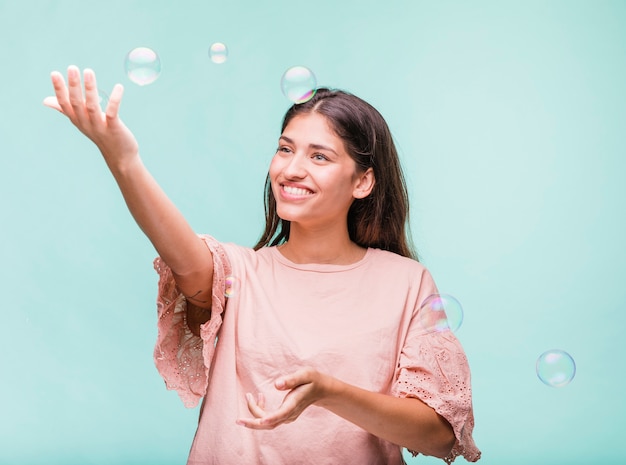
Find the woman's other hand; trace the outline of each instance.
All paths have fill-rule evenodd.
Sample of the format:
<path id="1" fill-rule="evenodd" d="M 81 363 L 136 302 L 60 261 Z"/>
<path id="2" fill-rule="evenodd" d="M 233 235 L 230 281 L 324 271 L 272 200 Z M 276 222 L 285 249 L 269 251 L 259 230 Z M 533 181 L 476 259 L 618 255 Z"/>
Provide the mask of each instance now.
<path id="1" fill-rule="evenodd" d="M 249 392 L 246 396 L 248 408 L 253 417 L 238 419 L 237 424 L 253 429 L 273 429 L 282 424 L 290 423 L 296 420 L 304 410 L 324 397 L 333 379 L 311 368 L 303 368 L 291 374 L 280 377 L 274 383 L 275 388 L 282 391 L 288 391 L 281 404 L 276 410 L 269 412 L 265 410 L 265 398 L 260 392 L 256 398 Z"/>

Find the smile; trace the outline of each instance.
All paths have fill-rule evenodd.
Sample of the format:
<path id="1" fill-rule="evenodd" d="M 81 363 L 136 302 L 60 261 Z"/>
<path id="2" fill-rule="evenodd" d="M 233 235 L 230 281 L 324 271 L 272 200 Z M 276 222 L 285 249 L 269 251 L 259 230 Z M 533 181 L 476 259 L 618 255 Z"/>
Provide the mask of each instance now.
<path id="1" fill-rule="evenodd" d="M 282 184 L 282 189 L 286 194 L 294 196 L 305 196 L 312 195 L 312 192 L 310 190 L 298 187 L 283 185 Z"/>

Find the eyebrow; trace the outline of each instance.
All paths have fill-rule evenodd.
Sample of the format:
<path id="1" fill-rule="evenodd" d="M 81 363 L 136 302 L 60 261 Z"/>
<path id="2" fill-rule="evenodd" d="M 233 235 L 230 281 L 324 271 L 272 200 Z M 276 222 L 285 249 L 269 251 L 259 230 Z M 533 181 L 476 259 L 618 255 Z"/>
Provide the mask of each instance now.
<path id="1" fill-rule="evenodd" d="M 324 145 L 318 144 L 309 144 L 309 148 L 311 148 L 317 150 L 322 150 L 329 151 L 333 153 L 337 156 L 338 156 L 338 154 L 335 150 L 330 147 Z M 291 144 L 295 144 L 293 140 L 283 135 L 281 135 L 279 139 L 279 140 L 283 140 L 288 143 Z"/>

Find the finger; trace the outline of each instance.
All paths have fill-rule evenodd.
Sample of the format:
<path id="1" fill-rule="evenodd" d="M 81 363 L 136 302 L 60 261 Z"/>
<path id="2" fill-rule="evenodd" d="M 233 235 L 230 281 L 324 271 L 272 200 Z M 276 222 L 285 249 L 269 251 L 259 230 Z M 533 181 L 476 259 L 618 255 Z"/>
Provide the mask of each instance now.
<path id="1" fill-rule="evenodd" d="M 62 74 L 57 71 L 53 71 L 50 76 L 55 93 L 55 97 L 47 97 L 43 103 L 56 108 L 53 104 L 55 99 L 58 105 L 57 109 L 69 117 L 73 117 L 73 112 L 69 103 L 69 97 L 68 90 L 63 77 Z"/>
<path id="2" fill-rule="evenodd" d="M 83 73 L 85 92 L 85 104 L 88 116 L 92 122 L 102 122 L 102 112 L 99 101 L 100 99 L 97 88 L 95 73 L 90 69 L 85 69 Z"/>
<path id="3" fill-rule="evenodd" d="M 282 377 L 277 379 L 276 379 L 274 384 L 275 384 L 276 389 L 280 390 L 284 390 L 287 389 L 286 378 Z"/>
<path id="4" fill-rule="evenodd" d="M 280 412 L 276 411 L 263 417 L 255 419 L 255 422 L 253 422 L 254 427 L 258 429 L 272 429 L 277 427 L 284 423 L 288 423 L 292 422 L 289 415 L 286 415 L 285 412 Z"/>
<path id="5" fill-rule="evenodd" d="M 251 429 L 262 430 L 266 430 L 273 429 L 285 423 L 289 423 L 295 420 L 290 418 L 285 420 L 283 415 L 277 418 L 274 414 L 263 417 L 255 418 L 242 418 L 237 420 L 236 423 Z"/>
<path id="6" fill-rule="evenodd" d="M 269 428 L 274 428 L 282 424 L 290 423 L 296 420 L 299 416 L 310 404 L 299 389 L 295 389 L 288 393 L 279 407 L 275 410 L 271 412 L 266 412 L 264 417 L 257 418 L 259 426 Z"/>
<path id="7" fill-rule="evenodd" d="M 80 72 L 76 66 L 72 65 L 68 67 L 67 75 L 68 77 L 68 84 L 69 102 L 75 117 L 78 121 L 83 122 L 86 118 L 84 97 L 81 85 Z"/>
<path id="8" fill-rule="evenodd" d="M 262 419 L 250 418 L 246 418 L 242 419 L 238 419 L 235 423 L 239 425 L 250 429 L 261 430 L 267 430 L 275 428 L 275 425 L 269 425 L 262 422 Z"/>
<path id="9" fill-rule="evenodd" d="M 265 408 L 265 398 L 263 394 L 264 393 L 258 393 L 257 398 L 257 404 L 260 408 L 264 410 Z"/>
<path id="10" fill-rule="evenodd" d="M 290 390 L 295 388 L 301 385 L 309 383 L 312 381 L 312 371 L 305 368 L 296 371 L 288 375 L 282 376 L 276 379 L 274 384 L 277 390 Z"/>
<path id="11" fill-rule="evenodd" d="M 111 96 L 109 98 L 109 102 L 106 109 L 106 118 L 108 124 L 112 124 L 117 118 L 120 109 L 120 105 L 122 102 L 122 97 L 124 94 L 124 86 L 121 84 L 115 84 L 115 86 L 111 92 Z"/>
<path id="12" fill-rule="evenodd" d="M 308 404 L 302 404 L 301 394 L 293 391 L 286 395 L 281 404 L 276 410 L 266 414 L 261 420 L 262 423 L 276 426 L 279 424 L 291 422 L 296 419 Z"/>
<path id="13" fill-rule="evenodd" d="M 254 417 L 259 418 L 264 416 L 265 412 L 263 408 L 259 406 L 251 393 L 247 393 L 246 395 L 246 399 L 249 411 Z"/>
<path id="14" fill-rule="evenodd" d="M 59 112 L 63 113 L 63 111 L 60 106 L 57 98 L 55 97 L 50 96 L 43 99 L 43 105 L 54 109 L 59 111 Z"/>
<path id="15" fill-rule="evenodd" d="M 276 411 L 269 413 L 263 411 L 263 415 L 258 415 L 261 411 L 252 412 L 256 418 L 243 418 L 237 420 L 237 424 L 244 426 L 251 429 L 264 430 L 274 429 L 282 424 L 290 423 L 296 420 L 302 412 L 303 408 L 292 400 L 290 401 L 286 399 L 280 407 Z M 249 394 L 247 397 L 248 401 L 254 401 L 253 396 Z"/>

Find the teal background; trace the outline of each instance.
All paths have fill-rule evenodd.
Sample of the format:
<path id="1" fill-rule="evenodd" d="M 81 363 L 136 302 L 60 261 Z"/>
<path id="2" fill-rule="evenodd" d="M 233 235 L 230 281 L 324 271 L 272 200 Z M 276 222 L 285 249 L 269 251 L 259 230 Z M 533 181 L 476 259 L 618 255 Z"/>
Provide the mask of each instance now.
<path id="1" fill-rule="evenodd" d="M 288 66 L 306 65 L 316 73 L 318 84 L 346 89 L 368 100 L 384 114 L 396 139 L 410 186 L 413 234 L 424 264 L 432 271 L 441 291 L 457 296 L 465 308 L 465 320 L 458 333 L 472 365 L 477 444 L 483 451 L 482 464 L 626 464 L 623 436 L 626 277 L 625 257 L 626 2 L 620 1 L 287 1 L 0 1 L 0 178 L 2 319 L 0 325 L 0 464 L 183 464 L 195 429 L 197 410 L 186 410 L 174 392 L 166 391 L 151 361 L 156 329 L 154 250 L 133 222 L 96 148 L 59 114 L 40 103 L 52 91 L 48 74 L 72 64 L 96 70 L 100 88 L 109 93 L 116 81 L 126 86 L 121 115 L 139 140 L 144 162 L 198 232 L 209 232 L 221 240 L 253 245 L 262 230 L 262 183 L 279 134 L 280 119 L 290 103 L 280 92 L 279 79 Z M 567 350 L 577 362 L 577 375 L 567 387 L 551 388 L 538 381 L 534 362 L 543 351 L 555 348 Z M 159 52 L 164 71 L 154 84 L 139 88 L 124 75 L 123 62 L 127 51 L 145 45 Z M 228 44 L 228 62 L 218 66 L 208 59 L 208 47 L 217 40 Z M 444 463 L 421 456 L 408 463 Z"/>

